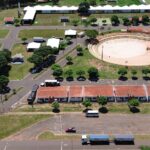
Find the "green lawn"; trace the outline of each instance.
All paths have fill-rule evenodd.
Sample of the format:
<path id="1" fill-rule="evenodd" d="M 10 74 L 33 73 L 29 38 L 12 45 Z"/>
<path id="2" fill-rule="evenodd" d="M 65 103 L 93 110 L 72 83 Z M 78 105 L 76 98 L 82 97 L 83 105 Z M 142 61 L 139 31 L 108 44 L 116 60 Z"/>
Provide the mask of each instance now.
<path id="1" fill-rule="evenodd" d="M 21 53 L 24 57 L 24 63 L 22 64 L 11 64 L 11 69 L 9 73 L 9 79 L 11 80 L 15 80 L 24 78 L 29 72 L 29 69 L 33 67 L 33 64 L 29 63 L 27 60 L 27 58 L 31 56 L 32 54 L 32 52 L 27 52 L 26 50 L 26 46 L 21 44 L 16 44 L 12 49 L 12 56 L 18 53 Z"/>
<path id="2" fill-rule="evenodd" d="M 24 105 L 19 107 L 14 110 L 16 112 L 52 112 L 52 109 L 51 104 L 36 104 L 32 109 L 32 106 L 28 105 Z M 116 113 L 129 114 L 131 113 L 127 104 L 125 103 L 120 103 L 122 104 L 116 103 L 108 103 L 106 107 L 108 108 L 108 113 Z M 86 108 L 80 103 L 73 103 L 75 104 L 67 103 L 61 103 L 60 106 L 60 111 L 63 112 L 81 112 Z M 150 108 L 149 110 L 150 104 L 148 103 L 141 103 L 139 107 L 141 115 L 142 114 L 150 114 Z M 92 104 L 91 108 L 94 109 L 98 109 L 101 107 L 96 103 L 92 103 Z"/>
<path id="3" fill-rule="evenodd" d="M 150 4 L 150 0 L 146 0 L 147 4 Z"/>
<path id="4" fill-rule="evenodd" d="M 130 5 L 135 4 L 139 5 L 140 3 L 140 1 L 138 0 L 117 0 L 117 3 L 111 2 L 113 3 L 109 2 L 109 3 L 105 0 L 96 0 L 96 4 L 99 5 L 105 5 L 103 4 L 107 5 L 105 4 L 112 5 L 117 5 L 117 4 L 122 6 L 125 5 Z M 60 0 L 58 4 L 60 6 L 74 6 L 72 5 L 77 6 L 82 2 L 84 1 L 82 0 Z M 52 5 L 52 4 L 53 3 L 49 2 L 45 4 Z M 45 5 L 44 3 L 43 5 Z"/>
<path id="5" fill-rule="evenodd" d="M 16 132 L 37 122 L 47 118 L 51 116 L 49 115 L 1 115 L 0 118 L 0 139 L 4 138 L 11 135 L 12 134 L 16 133 Z"/>
<path id="6" fill-rule="evenodd" d="M 82 56 L 76 56 L 73 60 L 73 64 L 71 65 L 67 65 L 63 68 L 64 72 L 69 69 L 72 69 L 74 73 L 73 75 L 75 78 L 77 77 L 76 72 L 77 70 L 81 70 L 80 69 L 85 71 L 86 73 L 85 77 L 88 77 L 88 75 L 87 71 L 89 67 L 96 67 L 99 71 L 100 79 L 117 79 L 119 78 L 118 71 L 119 68 L 123 66 L 121 66 L 117 65 L 108 63 L 100 60 L 96 58 L 92 55 L 91 55 L 89 51 L 85 49 L 83 52 L 84 52 L 84 55 Z M 144 77 L 142 75 L 142 69 L 145 67 L 128 67 L 128 71 L 127 78 L 131 79 L 130 78 L 132 77 L 131 70 L 133 69 L 137 70 L 137 75 L 135 75 L 139 78 L 140 78 Z M 63 77 L 66 77 L 64 74 Z"/>
<path id="7" fill-rule="evenodd" d="M 141 146 L 141 150 L 150 150 L 150 146 Z"/>
<path id="8" fill-rule="evenodd" d="M 71 138 L 75 140 L 75 139 L 79 139 L 81 137 L 78 135 L 73 134 L 75 135 L 64 134 L 66 135 L 56 135 L 49 131 L 45 131 L 47 132 L 43 132 L 43 133 L 39 135 L 38 140 L 58 140 L 62 139 L 67 140 Z"/>
<path id="9" fill-rule="evenodd" d="M 55 30 L 41 29 L 32 29 L 30 30 L 21 30 L 19 33 L 19 38 L 24 38 L 24 37 L 28 38 L 39 37 L 49 38 L 53 36 L 58 37 L 64 37 L 64 30 Z"/>
<path id="10" fill-rule="evenodd" d="M 117 3 L 117 5 L 123 6 L 126 5 L 131 5 L 135 4 L 136 5 L 140 5 L 141 4 L 140 0 L 118 0 Z"/>
<path id="11" fill-rule="evenodd" d="M 0 29 L 0 38 L 5 38 L 7 35 L 9 31 L 10 30 L 4 29 Z"/>

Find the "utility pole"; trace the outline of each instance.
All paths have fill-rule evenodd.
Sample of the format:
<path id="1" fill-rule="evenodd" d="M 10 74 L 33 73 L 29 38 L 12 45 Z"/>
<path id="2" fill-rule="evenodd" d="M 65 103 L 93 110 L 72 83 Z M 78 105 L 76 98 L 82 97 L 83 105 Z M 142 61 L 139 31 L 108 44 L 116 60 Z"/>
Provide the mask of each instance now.
<path id="1" fill-rule="evenodd" d="M 20 4 L 20 0 L 18 0 L 18 18 L 20 18 L 21 14 Z"/>

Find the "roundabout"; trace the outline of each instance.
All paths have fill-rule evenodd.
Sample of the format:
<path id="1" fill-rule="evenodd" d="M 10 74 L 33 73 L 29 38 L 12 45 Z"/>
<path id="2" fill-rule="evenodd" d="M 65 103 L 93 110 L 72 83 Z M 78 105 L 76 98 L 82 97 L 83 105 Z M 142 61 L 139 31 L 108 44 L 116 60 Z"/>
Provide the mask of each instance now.
<path id="1" fill-rule="evenodd" d="M 146 35 L 144 34 L 139 36 L 138 34 L 130 34 L 122 33 L 116 35 L 114 34 L 101 36 L 97 37 L 98 41 L 98 44 L 94 45 L 90 44 L 88 46 L 90 53 L 97 58 L 106 62 L 107 62 L 120 65 L 129 66 L 141 66 L 150 65 L 150 38 Z"/>

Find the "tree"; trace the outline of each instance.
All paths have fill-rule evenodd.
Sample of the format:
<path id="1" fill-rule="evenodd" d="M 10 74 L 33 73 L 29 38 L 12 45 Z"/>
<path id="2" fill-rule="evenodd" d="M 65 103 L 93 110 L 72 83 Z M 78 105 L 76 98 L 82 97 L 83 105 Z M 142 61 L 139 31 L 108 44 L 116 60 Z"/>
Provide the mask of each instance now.
<path id="1" fill-rule="evenodd" d="M 137 16 L 133 16 L 132 19 L 132 23 L 135 27 L 136 26 L 139 24 L 139 17 Z"/>
<path id="2" fill-rule="evenodd" d="M 97 5 L 96 4 L 96 0 L 89 0 L 89 4 L 93 6 Z"/>
<path id="3" fill-rule="evenodd" d="M 34 64 L 34 66 L 38 66 L 38 65 L 42 64 L 43 60 L 42 56 L 36 55 L 38 54 L 33 54 L 32 56 L 28 58 L 28 60 L 29 62 Z"/>
<path id="4" fill-rule="evenodd" d="M 121 20 L 123 20 L 123 24 L 126 26 L 129 26 L 131 24 L 130 20 L 126 17 L 125 17 Z"/>
<path id="5" fill-rule="evenodd" d="M 140 105 L 140 103 L 138 99 L 135 98 L 131 98 L 133 99 L 129 100 L 128 105 L 133 106 L 131 107 L 136 107 Z"/>
<path id="6" fill-rule="evenodd" d="M 20 40 L 22 40 L 23 44 L 27 44 L 26 43 L 27 38 L 25 37 L 24 37 Z"/>
<path id="7" fill-rule="evenodd" d="M 65 71 L 65 73 L 68 79 L 69 78 L 73 77 L 73 70 L 71 69 L 69 69 Z"/>
<path id="8" fill-rule="evenodd" d="M 8 60 L 6 61 L 9 62 L 11 61 L 11 51 L 10 51 L 7 49 L 2 49 L 4 50 L 0 51 L 0 55 L 6 56 L 4 57 Z"/>
<path id="9" fill-rule="evenodd" d="M 54 70 L 53 73 L 54 76 L 59 77 L 63 74 L 63 72 L 62 68 L 58 68 Z"/>
<path id="10" fill-rule="evenodd" d="M 52 104 L 52 107 L 54 112 L 58 112 L 59 110 L 60 105 L 59 105 L 58 101 L 54 101 Z"/>
<path id="11" fill-rule="evenodd" d="M 86 109 L 89 107 L 93 106 L 92 105 L 91 101 L 89 99 L 85 99 L 82 103 L 82 105 L 86 107 Z"/>
<path id="12" fill-rule="evenodd" d="M 80 46 L 79 45 L 76 49 L 78 53 L 78 55 L 83 55 L 83 48 Z"/>
<path id="13" fill-rule="evenodd" d="M 83 77 L 85 75 L 85 71 L 83 70 L 77 70 L 76 73 L 79 77 Z"/>
<path id="14" fill-rule="evenodd" d="M 118 74 L 122 77 L 124 77 L 127 73 L 127 69 L 125 68 L 121 68 L 118 70 Z"/>
<path id="15" fill-rule="evenodd" d="M 142 72 L 146 77 L 149 72 L 150 74 L 150 69 L 148 68 L 144 68 L 143 70 L 142 68 Z"/>
<path id="16" fill-rule="evenodd" d="M 0 69 L 8 64 L 8 62 L 6 58 L 3 54 L 0 54 Z"/>
<path id="17" fill-rule="evenodd" d="M 82 23 L 85 27 L 88 27 L 90 25 L 90 21 L 88 20 L 83 20 Z"/>
<path id="18" fill-rule="evenodd" d="M 143 15 L 142 18 L 142 22 L 145 26 L 146 25 L 149 23 L 149 19 L 148 15 Z"/>
<path id="19" fill-rule="evenodd" d="M 91 39 L 95 39 L 97 37 L 98 33 L 98 31 L 94 30 L 86 30 L 85 35 L 86 33 L 86 37 L 87 36 Z"/>
<path id="20" fill-rule="evenodd" d="M 9 81 L 8 77 L 4 76 L 5 75 L 0 75 L 0 92 L 2 92 L 3 88 L 7 86 L 9 82 Z"/>
<path id="21" fill-rule="evenodd" d="M 74 26 L 78 26 L 79 22 L 79 20 L 74 19 L 73 21 L 72 19 L 72 23 Z"/>
<path id="22" fill-rule="evenodd" d="M 51 67 L 52 70 L 57 70 L 58 69 L 62 67 L 58 64 L 53 64 Z"/>
<path id="23" fill-rule="evenodd" d="M 116 25 L 115 26 L 119 25 L 120 22 L 118 16 L 114 15 L 111 17 L 111 19 L 112 25 Z"/>
<path id="24" fill-rule="evenodd" d="M 93 23 L 97 21 L 97 18 L 94 17 L 90 19 L 90 22 Z"/>
<path id="25" fill-rule="evenodd" d="M 103 96 L 98 96 L 98 97 L 97 101 L 99 105 L 102 105 L 102 107 L 106 105 L 107 103 L 107 98 Z"/>
<path id="26" fill-rule="evenodd" d="M 88 14 L 90 7 L 89 3 L 87 1 L 83 1 L 85 2 L 82 2 L 79 4 L 78 11 L 80 14 Z"/>
<path id="27" fill-rule="evenodd" d="M 90 67 L 88 70 L 89 78 L 98 78 L 99 76 L 98 69 L 94 67 Z"/>
<path id="28" fill-rule="evenodd" d="M 73 58 L 71 56 L 67 56 L 66 58 L 67 62 L 67 64 L 72 64 Z"/>
<path id="29" fill-rule="evenodd" d="M 57 5 L 59 1 L 60 0 L 51 0 L 51 1 L 53 5 Z"/>
<path id="30" fill-rule="evenodd" d="M 132 69 L 131 72 L 134 77 L 137 73 L 138 72 L 134 69 Z"/>

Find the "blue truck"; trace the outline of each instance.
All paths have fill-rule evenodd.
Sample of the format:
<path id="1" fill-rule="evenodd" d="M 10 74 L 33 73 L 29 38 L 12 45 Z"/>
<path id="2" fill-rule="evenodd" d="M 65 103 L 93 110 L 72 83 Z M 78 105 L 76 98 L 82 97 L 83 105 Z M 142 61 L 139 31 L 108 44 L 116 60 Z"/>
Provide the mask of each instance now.
<path id="1" fill-rule="evenodd" d="M 108 135 L 106 134 L 98 134 L 100 135 L 96 134 L 92 134 L 88 136 L 86 135 L 82 135 L 82 140 L 81 138 L 82 145 L 91 144 L 91 145 L 106 144 L 108 145 L 110 141 L 108 140 L 110 139 Z"/>

